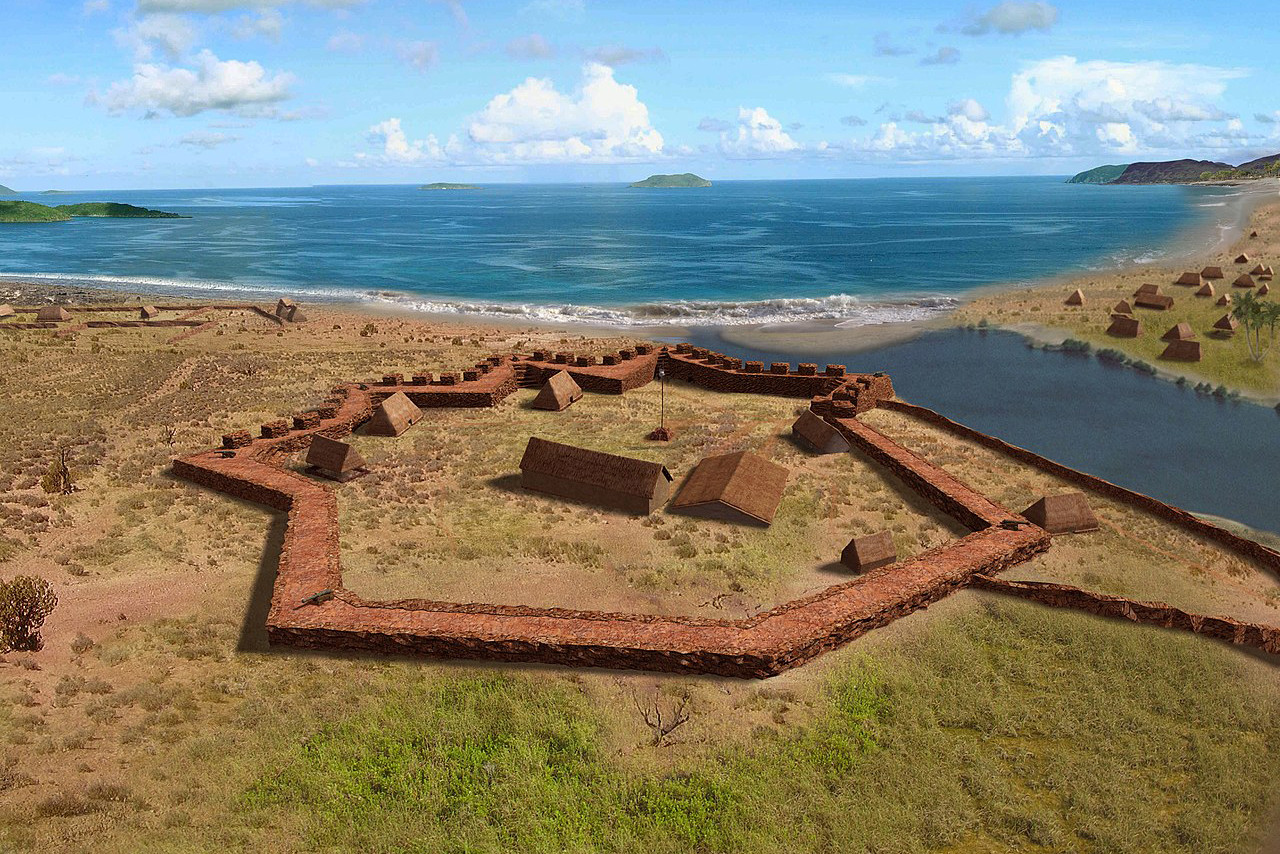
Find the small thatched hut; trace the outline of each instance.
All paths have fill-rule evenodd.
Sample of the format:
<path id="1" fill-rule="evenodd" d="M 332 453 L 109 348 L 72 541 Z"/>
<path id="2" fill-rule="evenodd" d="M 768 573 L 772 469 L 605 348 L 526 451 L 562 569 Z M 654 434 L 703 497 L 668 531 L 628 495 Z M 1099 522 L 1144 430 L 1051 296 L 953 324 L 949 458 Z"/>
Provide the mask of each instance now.
<path id="1" fill-rule="evenodd" d="M 1264 280 L 1273 280 L 1273 268 L 1269 265 L 1264 268 L 1264 271 L 1258 275 L 1258 278 Z"/>
<path id="2" fill-rule="evenodd" d="M 1198 286 L 1202 284 L 1202 279 L 1199 273 L 1193 272 L 1183 272 L 1179 278 L 1174 283 L 1175 285 L 1192 286 Z"/>
<path id="3" fill-rule="evenodd" d="M 1065 304 L 1071 306 L 1083 306 L 1084 302 L 1084 295 L 1081 289 L 1077 289 L 1065 300 Z"/>
<path id="4" fill-rule="evenodd" d="M 552 375 L 544 384 L 532 402 L 534 408 L 551 411 L 562 411 L 583 397 L 583 393 L 580 387 L 568 372 L 562 370 Z"/>
<path id="5" fill-rule="evenodd" d="M 1195 333 L 1189 324 L 1185 322 L 1180 322 L 1168 330 L 1165 334 L 1161 336 L 1161 341 L 1180 341 L 1191 340 L 1195 338 Z"/>
<path id="6" fill-rule="evenodd" d="M 829 423 L 810 410 L 806 410 L 792 426 L 792 435 L 803 444 L 821 454 L 847 453 L 851 448 L 849 441 Z"/>
<path id="7" fill-rule="evenodd" d="M 56 305 L 41 307 L 36 316 L 36 322 L 62 322 L 70 320 L 71 316 L 62 306 Z"/>
<path id="8" fill-rule="evenodd" d="M 274 313 L 278 317 L 287 319 L 288 314 L 296 307 L 296 303 L 292 299 L 286 298 L 280 298 L 277 302 Z"/>
<path id="9" fill-rule="evenodd" d="M 1237 318 L 1228 313 L 1213 324 L 1213 329 L 1222 332 L 1229 334 L 1234 334 L 1237 330 L 1239 326 L 1239 322 Z"/>
<path id="10" fill-rule="evenodd" d="M 786 485 L 788 473 L 784 467 L 748 452 L 737 452 L 703 459 L 686 480 L 672 505 L 672 509 L 696 515 L 748 524 L 767 525 L 772 522 Z"/>
<path id="11" fill-rule="evenodd" d="M 897 558 L 895 545 L 891 533 L 886 529 L 872 534 L 853 538 L 843 550 L 841 556 L 841 563 L 852 570 L 864 572 L 894 563 Z"/>
<path id="12" fill-rule="evenodd" d="M 366 462 L 356 449 L 349 444 L 318 434 L 313 437 L 305 459 L 307 466 L 315 473 L 334 480 L 345 482 L 367 472 Z"/>
<path id="13" fill-rule="evenodd" d="M 1141 322 L 1132 316 L 1114 314 L 1112 318 L 1112 322 L 1106 331 L 1109 335 L 1117 337 L 1134 338 L 1139 337 L 1143 332 Z"/>
<path id="14" fill-rule="evenodd" d="M 1265 282 L 1261 284 L 1256 292 L 1258 296 L 1265 296 L 1269 294 L 1269 285 Z"/>
<path id="15" fill-rule="evenodd" d="M 1161 293 L 1158 285 L 1151 283 L 1144 283 L 1135 291 L 1133 296 L 1136 298 L 1143 295 L 1152 295 Z"/>
<path id="16" fill-rule="evenodd" d="M 1253 278 L 1248 273 L 1242 273 L 1232 283 L 1234 287 L 1247 288 L 1252 288 L 1256 284 Z"/>
<path id="17" fill-rule="evenodd" d="M 1134 298 L 1134 303 L 1135 307 L 1146 308 L 1160 310 L 1166 310 L 1172 307 L 1174 302 L 1172 297 L 1158 293 L 1142 293 Z"/>
<path id="18" fill-rule="evenodd" d="M 1206 266 L 1201 272 L 1201 276 L 1206 279 L 1221 279 L 1225 277 L 1221 267 L 1217 266 Z"/>
<path id="19" fill-rule="evenodd" d="M 1172 340 L 1159 358 L 1174 361 L 1183 361 L 1198 362 L 1202 359 L 1201 345 L 1199 341 L 1193 340 Z"/>
<path id="20" fill-rule="evenodd" d="M 12 306 L 8 304 L 0 304 L 0 318 L 14 317 L 16 313 Z"/>
<path id="21" fill-rule="evenodd" d="M 1226 306 L 1232 304 L 1232 296 L 1229 294 L 1222 294 L 1216 302 L 1216 305 L 1221 306 Z"/>
<path id="22" fill-rule="evenodd" d="M 1243 253 L 1235 257 L 1234 262 L 1236 264 L 1245 264 L 1249 263 L 1249 256 Z"/>
<path id="23" fill-rule="evenodd" d="M 421 419 L 422 411 L 402 392 L 397 392 L 384 400 L 374 409 L 372 417 L 365 427 L 365 432 L 370 435 L 398 437 Z"/>
<path id="24" fill-rule="evenodd" d="M 1249 271 L 1251 275 L 1257 276 L 1265 272 L 1265 268 L 1261 263 L 1257 264 Z"/>
<path id="25" fill-rule="evenodd" d="M 661 508 L 668 498 L 672 476 L 660 463 L 634 459 L 531 437 L 520 464 L 523 488 L 586 503 L 600 505 L 633 513 L 649 514 Z"/>
<path id="26" fill-rule="evenodd" d="M 1113 313 L 1131 315 L 1133 311 L 1132 305 L 1126 300 L 1121 300 L 1112 308 Z"/>
<path id="27" fill-rule="evenodd" d="M 1043 497 L 1022 512 L 1022 516 L 1043 529 L 1054 534 L 1087 532 L 1098 530 L 1099 524 L 1088 503 L 1084 494 L 1080 492 L 1073 492 L 1063 494 Z"/>
<path id="28" fill-rule="evenodd" d="M 1216 292 L 1213 285 L 1209 283 L 1205 283 L 1196 291 L 1196 296 L 1201 297 L 1214 297 Z"/>
<path id="29" fill-rule="evenodd" d="M 159 315 L 159 312 L 154 305 L 146 305 L 141 307 L 139 314 L 142 320 L 149 320 L 153 319 Z"/>

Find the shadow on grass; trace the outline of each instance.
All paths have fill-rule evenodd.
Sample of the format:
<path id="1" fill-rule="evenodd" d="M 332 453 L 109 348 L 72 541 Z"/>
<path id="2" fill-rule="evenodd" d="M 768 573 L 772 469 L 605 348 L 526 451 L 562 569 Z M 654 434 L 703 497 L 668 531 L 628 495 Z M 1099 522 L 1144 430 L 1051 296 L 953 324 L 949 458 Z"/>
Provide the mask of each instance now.
<path id="1" fill-rule="evenodd" d="M 279 512 L 271 515 L 261 555 L 251 588 L 236 648 L 238 652 L 266 652 L 269 648 L 266 624 L 271 604 L 274 584 L 281 556 L 287 523 L 287 514 Z"/>

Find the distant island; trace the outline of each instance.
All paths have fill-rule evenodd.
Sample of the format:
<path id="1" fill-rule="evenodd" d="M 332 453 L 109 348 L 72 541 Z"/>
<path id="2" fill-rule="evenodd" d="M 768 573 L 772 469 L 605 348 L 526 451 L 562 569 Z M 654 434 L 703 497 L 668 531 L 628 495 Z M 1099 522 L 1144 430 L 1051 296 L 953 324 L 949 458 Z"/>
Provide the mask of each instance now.
<path id="1" fill-rule="evenodd" d="M 55 206 L 48 206 L 28 201 L 0 201 L 0 223 L 37 223 L 66 221 L 76 217 L 113 218 L 190 218 L 177 214 L 149 209 L 121 203 L 103 202 L 92 202 Z"/>
<path id="2" fill-rule="evenodd" d="M 713 182 L 691 173 L 681 174 L 655 174 L 643 180 L 630 184 L 629 188 L 698 188 L 711 187 Z"/>
<path id="3" fill-rule="evenodd" d="M 446 183 L 440 182 L 419 186 L 418 190 L 478 190 L 482 189 L 480 186 L 456 183 Z"/>
<path id="4" fill-rule="evenodd" d="M 55 195 L 70 194 L 74 191 L 69 191 L 53 189 L 41 191 L 40 195 Z"/>
<path id="5" fill-rule="evenodd" d="M 1235 166 L 1223 162 L 1187 159 L 1102 166 L 1079 173 L 1071 178 L 1067 183 L 1122 185 L 1151 184 L 1181 184 L 1205 182 L 1251 180 L 1280 177 L 1280 153 L 1260 158 Z"/>

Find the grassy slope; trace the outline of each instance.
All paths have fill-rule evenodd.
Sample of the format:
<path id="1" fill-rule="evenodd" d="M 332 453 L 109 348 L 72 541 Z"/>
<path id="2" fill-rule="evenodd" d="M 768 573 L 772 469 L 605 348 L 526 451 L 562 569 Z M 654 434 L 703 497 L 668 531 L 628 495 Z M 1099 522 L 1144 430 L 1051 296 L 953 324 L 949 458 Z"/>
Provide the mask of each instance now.
<path id="1" fill-rule="evenodd" d="M 1069 179 L 1068 183 L 1101 184 L 1107 184 L 1119 177 L 1125 170 L 1129 164 L 1105 165 L 1081 172 Z"/>
<path id="2" fill-rule="evenodd" d="M 8 187 L 0 184 L 0 195 L 16 195 L 16 191 L 15 191 Z"/>
<path id="3" fill-rule="evenodd" d="M 102 202 L 86 202 L 57 206 L 57 209 L 75 217 L 149 218 L 180 218 L 182 215 L 150 209 L 122 203 Z"/>
<path id="4" fill-rule="evenodd" d="M 0 201 L 0 222 L 9 223 L 37 223 L 63 221 L 69 220 L 70 216 L 66 213 L 47 206 L 25 201 Z"/>

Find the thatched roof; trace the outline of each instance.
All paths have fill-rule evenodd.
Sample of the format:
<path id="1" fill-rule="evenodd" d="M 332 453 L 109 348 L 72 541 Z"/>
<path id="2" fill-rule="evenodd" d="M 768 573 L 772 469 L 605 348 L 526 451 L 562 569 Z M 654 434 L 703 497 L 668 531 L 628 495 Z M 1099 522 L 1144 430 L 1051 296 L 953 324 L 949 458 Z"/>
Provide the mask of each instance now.
<path id="1" fill-rule="evenodd" d="M 344 474 L 364 468 L 366 462 L 354 447 L 349 444 L 318 434 L 313 437 L 305 459 L 307 464 L 335 474 Z"/>
<path id="2" fill-rule="evenodd" d="M 1201 272 L 1201 277 L 1208 279 L 1220 279 L 1225 277 L 1220 266 L 1206 266 Z"/>
<path id="3" fill-rule="evenodd" d="M 1216 293 L 1213 285 L 1209 283 L 1205 283 L 1196 291 L 1196 296 L 1203 297 L 1213 297 Z"/>
<path id="4" fill-rule="evenodd" d="M 560 481 L 648 499 L 665 492 L 666 486 L 672 479 L 667 469 L 660 463 L 646 461 L 530 437 L 519 467 L 525 475 L 535 474 L 548 476 Z M 563 490 L 557 494 L 568 494 Z"/>
<path id="5" fill-rule="evenodd" d="M 1179 278 L 1174 283 L 1175 285 L 1194 286 L 1199 286 L 1202 282 L 1201 274 L 1194 272 L 1183 272 Z"/>
<path id="6" fill-rule="evenodd" d="M 1151 283 L 1144 283 L 1134 292 L 1134 296 L 1136 297 L 1144 295 L 1153 295 L 1161 293 L 1158 285 Z"/>
<path id="7" fill-rule="evenodd" d="M 1214 329 L 1229 332 L 1235 332 L 1239 326 L 1239 321 L 1231 314 L 1226 314 L 1212 325 Z"/>
<path id="8" fill-rule="evenodd" d="M 1231 304 L 1232 298 L 1230 294 L 1224 294 L 1217 299 L 1216 305 L 1221 306 L 1225 306 Z"/>
<path id="9" fill-rule="evenodd" d="M 382 436 L 399 436 L 422 417 L 422 411 L 402 392 L 397 392 L 387 398 L 375 408 L 372 417 L 365 427 L 366 434 Z"/>
<path id="10" fill-rule="evenodd" d="M 1195 333 L 1189 324 L 1185 322 L 1180 322 L 1168 330 L 1165 334 L 1161 336 L 1161 341 L 1181 341 L 1194 339 Z"/>
<path id="11" fill-rule="evenodd" d="M 155 306 L 147 305 L 140 308 L 140 319 L 147 320 L 157 317 L 159 313 Z"/>
<path id="12" fill-rule="evenodd" d="M 60 322 L 70 320 L 72 316 L 61 306 L 54 305 L 40 308 L 36 318 L 37 322 Z"/>
<path id="13" fill-rule="evenodd" d="M 787 468 L 745 451 L 704 458 L 687 479 L 671 508 L 710 517 L 735 521 L 771 524 L 788 480 Z"/>
<path id="14" fill-rule="evenodd" d="M 897 559 L 896 550 L 891 533 L 886 529 L 872 534 L 853 538 L 841 553 L 841 563 L 855 571 L 866 571 L 894 563 Z"/>
<path id="15" fill-rule="evenodd" d="M 558 371 L 545 382 L 533 401 L 532 406 L 539 409 L 554 411 L 562 411 L 582 397 L 583 393 L 580 387 L 567 371 Z"/>
<path id="16" fill-rule="evenodd" d="M 1201 342 L 1193 340 L 1172 340 L 1159 358 L 1176 361 L 1201 361 Z"/>
<path id="17" fill-rule="evenodd" d="M 1134 304 L 1137 307 L 1149 308 L 1161 310 L 1165 310 L 1173 306 L 1173 297 L 1156 293 L 1144 293 L 1135 297 Z"/>
<path id="18" fill-rule="evenodd" d="M 1261 284 L 1256 293 L 1260 296 L 1266 296 L 1269 292 L 1269 287 L 1267 283 Z"/>
<path id="19" fill-rule="evenodd" d="M 1256 276 L 1265 272 L 1265 268 L 1260 264 L 1256 264 L 1249 272 L 1251 274 Z"/>
<path id="20" fill-rule="evenodd" d="M 1043 497 L 1023 511 L 1022 515 L 1034 524 L 1054 534 L 1085 532 L 1098 530 L 1099 524 L 1083 493 L 1079 492 L 1072 492 L 1063 494 Z"/>
<path id="21" fill-rule="evenodd" d="M 1078 306 L 1082 306 L 1084 303 L 1084 295 L 1081 289 L 1076 289 L 1065 301 L 1065 305 Z"/>
<path id="22" fill-rule="evenodd" d="M 11 317 L 16 315 L 16 313 L 10 304 L 0 304 L 0 317 Z"/>
<path id="23" fill-rule="evenodd" d="M 1271 280 L 1273 277 L 1273 268 L 1269 265 L 1264 268 L 1263 273 L 1259 274 L 1259 278 L 1262 279 Z"/>
<path id="24" fill-rule="evenodd" d="M 290 310 L 297 306 L 292 299 L 286 298 L 279 298 L 277 304 L 276 303 L 275 314 L 280 317 L 286 317 Z"/>
<path id="25" fill-rule="evenodd" d="M 848 452 L 851 448 L 849 441 L 834 427 L 811 410 L 806 410 L 792 426 L 792 435 L 817 452 L 826 454 Z"/>
<path id="26" fill-rule="evenodd" d="M 1232 284 L 1236 287 L 1247 288 L 1252 288 L 1256 284 L 1253 278 L 1248 273 L 1243 273 L 1235 279 Z"/>
<path id="27" fill-rule="evenodd" d="M 1250 259 L 1248 255 L 1243 253 L 1234 258 L 1234 263 L 1239 264 L 1244 264 L 1248 263 Z"/>
<path id="28" fill-rule="evenodd" d="M 1116 304 L 1112 310 L 1114 313 L 1123 314 L 1132 314 L 1133 310 L 1132 305 L 1126 300 L 1122 300 Z"/>
<path id="29" fill-rule="evenodd" d="M 1142 332 L 1142 326 L 1140 321 L 1133 317 L 1122 315 L 1113 315 L 1111 324 L 1106 331 L 1109 334 L 1118 337 L 1126 337 L 1135 338 L 1140 336 Z"/>

